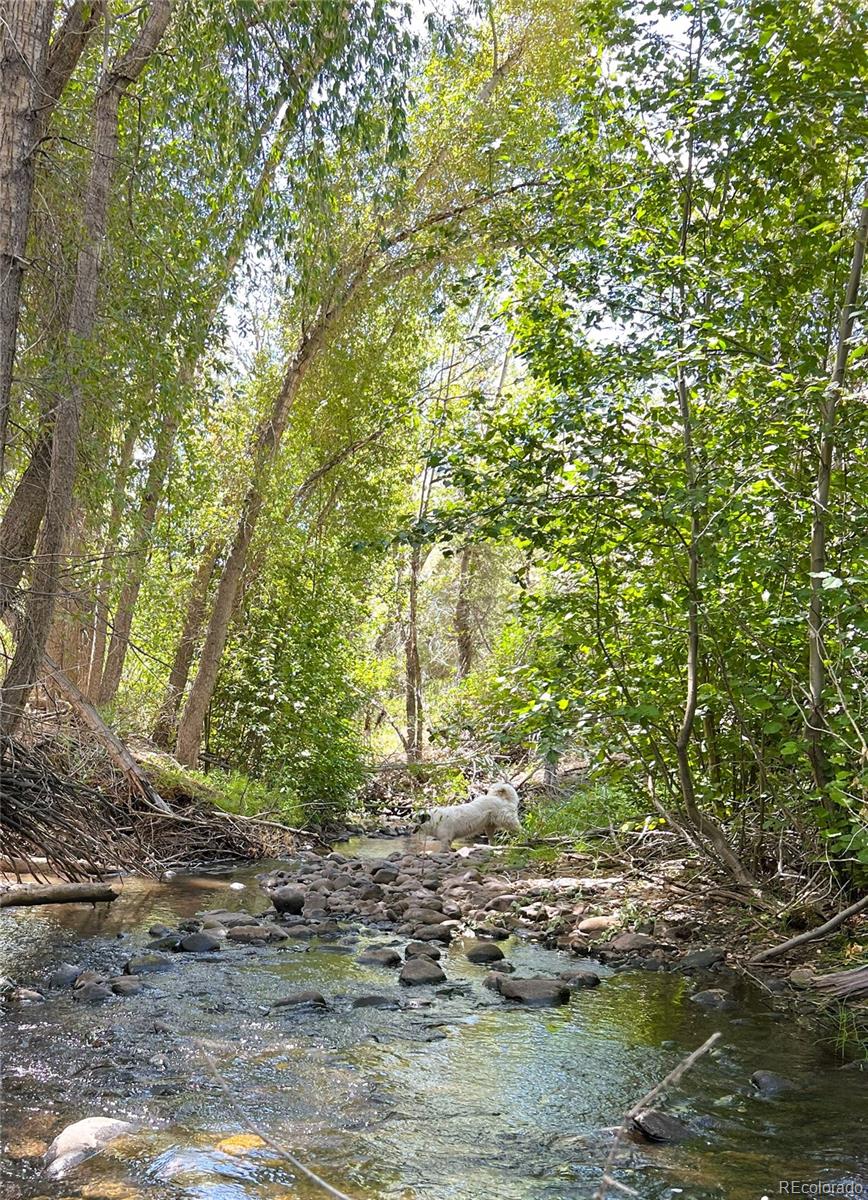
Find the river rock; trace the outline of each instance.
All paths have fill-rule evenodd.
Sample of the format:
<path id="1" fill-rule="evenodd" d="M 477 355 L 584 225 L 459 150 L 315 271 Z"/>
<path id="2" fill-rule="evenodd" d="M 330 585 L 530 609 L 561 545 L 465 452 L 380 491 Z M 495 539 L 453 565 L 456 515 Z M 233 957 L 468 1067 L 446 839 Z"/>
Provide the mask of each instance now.
<path id="1" fill-rule="evenodd" d="M 588 970 L 571 969 L 559 973 L 559 977 L 572 988 L 592 988 L 600 985 L 600 977 L 595 972 Z"/>
<path id="2" fill-rule="evenodd" d="M 503 951 L 493 942 L 475 941 L 465 945 L 465 953 L 468 960 L 473 963 L 478 964 L 494 963 L 504 959 Z"/>
<path id="3" fill-rule="evenodd" d="M 202 919 L 202 924 L 204 928 L 210 920 L 216 921 L 226 929 L 230 929 L 237 926 L 248 926 L 255 920 L 249 913 L 235 912 L 223 909 L 211 910 L 198 914 Z"/>
<path id="4" fill-rule="evenodd" d="M 305 902 L 305 895 L 291 886 L 284 885 L 274 890 L 271 894 L 271 900 L 274 908 L 281 915 L 286 914 L 297 915 L 302 912 Z"/>
<path id="5" fill-rule="evenodd" d="M 354 998 L 352 1001 L 352 1009 L 363 1008 L 394 1009 L 398 1007 L 397 1001 L 393 998 L 376 994 L 366 994 Z"/>
<path id="6" fill-rule="evenodd" d="M 326 1007 L 326 1001 L 324 996 L 320 992 L 313 989 L 308 989 L 290 995 L 273 1003 L 272 1008 L 297 1007 L 297 1006 L 308 1005 L 319 1007 Z"/>
<path id="7" fill-rule="evenodd" d="M 172 960 L 157 952 L 144 952 L 133 956 L 124 964 L 123 973 L 129 975 L 137 975 L 160 972 L 167 970 L 172 966 Z"/>
<path id="8" fill-rule="evenodd" d="M 105 977 L 102 973 L 90 968 L 79 973 L 73 986 L 77 989 L 96 982 L 100 983 L 105 982 Z"/>
<path id="9" fill-rule="evenodd" d="M 177 934 L 169 934 L 155 939 L 147 944 L 147 950 L 166 951 L 177 951 L 180 947 L 182 938 Z"/>
<path id="10" fill-rule="evenodd" d="M 406 961 L 399 974 L 399 982 L 406 986 L 429 985 L 444 982 L 447 977 L 438 964 L 426 956 L 417 956 Z"/>
<path id="11" fill-rule="evenodd" d="M 430 942 L 411 941 L 407 945 L 404 952 L 406 960 L 421 956 L 438 961 L 441 957 L 441 951 L 438 946 Z"/>
<path id="12" fill-rule="evenodd" d="M 722 1010 L 734 1007 L 730 994 L 722 989 L 706 989 L 695 993 L 689 997 L 691 1001 L 705 1008 Z"/>
<path id="13" fill-rule="evenodd" d="M 82 971 L 81 967 L 73 964 L 63 963 L 58 966 L 52 973 L 48 981 L 48 986 L 52 988 L 67 988 L 73 986 Z"/>
<path id="14" fill-rule="evenodd" d="M 688 952 L 676 965 L 682 970 L 701 970 L 708 969 L 725 960 L 726 956 L 726 949 L 717 946 Z"/>
<path id="15" fill-rule="evenodd" d="M 597 933 L 615 927 L 620 923 L 618 917 L 601 915 L 586 918 L 579 922 L 577 929 L 580 934 Z"/>
<path id="16" fill-rule="evenodd" d="M 620 953 L 627 953 L 654 948 L 659 945 L 658 941 L 650 935 L 636 932 L 625 932 L 615 937 L 609 944 L 607 948 Z"/>
<path id="17" fill-rule="evenodd" d="M 516 969 L 514 965 L 505 959 L 504 960 L 493 962 L 489 964 L 489 971 L 512 974 Z"/>
<path id="18" fill-rule="evenodd" d="M 356 960 L 359 964 L 374 965 L 391 968 L 399 966 L 402 960 L 400 955 L 396 950 L 386 947 L 369 949 L 360 954 Z"/>
<path id="19" fill-rule="evenodd" d="M 180 943 L 180 950 L 193 953 L 201 953 L 219 950 L 221 944 L 218 939 L 210 934 L 203 931 L 190 934 L 182 939 Z"/>
<path id="20" fill-rule="evenodd" d="M 773 1096 L 796 1090 L 797 1085 L 792 1081 L 772 1071 L 758 1070 L 751 1075 L 750 1081 L 754 1088 L 763 1096 Z"/>
<path id="21" fill-rule="evenodd" d="M 508 939 L 511 935 L 510 930 L 500 926 L 483 925 L 479 925 L 474 928 L 474 933 L 480 938 L 489 939 L 493 941 L 500 941 Z"/>
<path id="22" fill-rule="evenodd" d="M 400 873 L 397 867 L 390 865 L 384 865 L 373 872 L 372 877 L 373 882 L 377 884 L 390 884 L 396 882 Z"/>
<path id="23" fill-rule="evenodd" d="M 45 996 L 39 991 L 35 989 L 23 987 L 16 987 L 10 994 L 10 998 L 13 1003 L 21 1005 L 27 1005 L 45 1002 Z"/>
<path id="24" fill-rule="evenodd" d="M 107 982 L 94 982 L 85 984 L 82 988 L 74 988 L 73 995 L 77 1002 L 86 1003 L 101 1003 L 112 998 L 113 994 L 112 990 Z"/>
<path id="25" fill-rule="evenodd" d="M 284 940 L 288 935 L 286 931 L 272 924 L 247 924 L 230 927 L 227 934 L 228 939 L 245 944 L 260 944 L 271 941 Z"/>
<path id="26" fill-rule="evenodd" d="M 570 989 L 562 980 L 539 978 L 515 978 L 492 971 L 486 983 L 507 999 L 531 1006 L 562 1005 L 568 1003 L 570 998 Z"/>
<path id="27" fill-rule="evenodd" d="M 653 1109 L 641 1112 L 632 1118 L 632 1124 L 635 1130 L 649 1141 L 660 1143 L 676 1143 L 686 1140 L 692 1136 L 689 1128 L 677 1119 L 665 1113 Z"/>
<path id="28" fill-rule="evenodd" d="M 138 994 L 142 989 L 144 985 L 139 977 L 132 975 L 123 975 L 110 979 L 108 982 L 112 992 L 125 997 Z"/>
<path id="29" fill-rule="evenodd" d="M 102 1117 L 90 1117 L 67 1126 L 52 1142 L 45 1155 L 45 1175 L 51 1179 L 62 1179 L 78 1164 L 100 1151 L 117 1138 L 131 1132 L 135 1127 L 126 1121 Z"/>
<path id="30" fill-rule="evenodd" d="M 413 938 L 418 941 L 438 941 L 447 945 L 451 941 L 454 935 L 453 927 L 445 924 L 422 926 L 413 929 Z"/>
<path id="31" fill-rule="evenodd" d="M 164 924 L 158 923 L 149 928 L 148 933 L 153 938 L 160 938 L 169 936 L 175 934 L 174 930 Z"/>

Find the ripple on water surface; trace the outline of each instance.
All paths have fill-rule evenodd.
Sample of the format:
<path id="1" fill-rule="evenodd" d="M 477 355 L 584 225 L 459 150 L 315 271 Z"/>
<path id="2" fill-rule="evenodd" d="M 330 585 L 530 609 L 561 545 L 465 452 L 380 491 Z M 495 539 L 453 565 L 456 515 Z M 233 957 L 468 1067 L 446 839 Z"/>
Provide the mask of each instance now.
<path id="1" fill-rule="evenodd" d="M 579 990 L 564 1009 L 516 1010 L 480 986 L 485 969 L 469 964 L 455 945 L 446 956 L 447 992 L 398 988 L 394 971 L 358 964 L 354 951 L 369 943 L 394 941 L 388 934 L 348 928 L 335 945 L 290 942 L 263 949 L 231 948 L 206 961 L 182 956 L 170 971 L 151 977 L 141 995 L 91 1008 L 57 992 L 44 1004 L 7 1012 L 4 1077 L 5 1191 L 10 1199 L 175 1200 L 306 1200 L 322 1194 L 244 1128 L 206 1059 L 214 1063 L 234 1097 L 265 1132 L 358 1200 L 577 1200 L 593 1195 L 609 1147 L 607 1129 L 658 1079 L 718 1027 L 724 1035 L 719 1050 L 699 1063 L 669 1104 L 697 1133 L 684 1146 L 626 1147 L 617 1176 L 646 1200 L 674 1197 L 746 1200 L 779 1194 L 779 1180 L 862 1181 L 868 1197 L 868 1156 L 863 1132 L 868 1111 L 868 1079 L 854 1071 L 839 1072 L 831 1053 L 811 1033 L 768 1011 L 748 993 L 734 1013 L 710 1013 L 689 1002 L 691 983 L 673 974 L 610 975 L 597 990 Z M 43 981 L 60 960 L 116 972 L 155 921 L 171 925 L 211 906 L 263 911 L 252 867 L 233 876 L 249 886 L 230 891 L 228 878 L 179 877 L 166 884 L 132 880 L 114 905 L 3 912 L 0 973 L 22 983 Z M 39 1155 L 57 1132 L 71 1121 L 96 1114 L 135 1120 L 142 1128 L 56 1185 L 39 1179 Z M 576 962 L 521 942 L 504 948 L 521 974 L 550 974 Z M 751 1094 L 748 1078 L 758 1068 L 777 1070 L 798 1082 L 793 1094 L 767 1102 Z M 267 1010 L 275 998 L 314 987 L 331 1000 L 328 1011 Z M 351 997 L 372 991 L 400 999 L 403 1009 L 350 1009 Z M 367 841 L 354 850 L 381 858 L 398 844 Z"/>

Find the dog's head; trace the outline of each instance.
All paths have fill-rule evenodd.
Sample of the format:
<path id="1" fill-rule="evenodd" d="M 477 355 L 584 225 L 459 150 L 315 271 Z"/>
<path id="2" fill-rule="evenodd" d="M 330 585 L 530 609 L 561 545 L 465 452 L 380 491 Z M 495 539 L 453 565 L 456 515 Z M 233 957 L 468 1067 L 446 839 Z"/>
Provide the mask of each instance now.
<path id="1" fill-rule="evenodd" d="M 413 832 L 416 833 L 426 832 L 430 827 L 431 819 L 431 814 L 427 812 L 424 812 L 416 814 L 416 823 Z"/>

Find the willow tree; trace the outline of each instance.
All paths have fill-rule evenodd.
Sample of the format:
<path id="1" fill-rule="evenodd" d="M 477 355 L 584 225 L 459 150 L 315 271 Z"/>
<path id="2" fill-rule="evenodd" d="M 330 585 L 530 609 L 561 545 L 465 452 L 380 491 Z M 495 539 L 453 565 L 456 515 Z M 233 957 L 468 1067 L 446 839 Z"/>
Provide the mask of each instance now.
<path id="1" fill-rule="evenodd" d="M 291 412 L 310 369 L 350 310 L 408 276 L 425 274 L 472 257 L 499 240 L 498 215 L 518 195 L 540 186 L 540 151 L 560 89 L 559 47 L 571 37 L 584 53 L 580 13 L 546 5 L 524 7 L 519 15 L 511 5 L 493 6 L 491 23 L 470 30 L 459 52 L 431 57 L 424 79 L 425 89 L 414 120 L 410 163 L 392 171 L 382 160 L 337 154 L 326 208 L 312 211 L 313 223 L 299 233 L 294 260 L 296 339 L 268 414 L 258 430 L 252 446 L 250 482 L 214 599 L 197 672 L 179 726 L 176 752 L 182 763 L 196 762 L 235 602 L 279 447 Z"/>

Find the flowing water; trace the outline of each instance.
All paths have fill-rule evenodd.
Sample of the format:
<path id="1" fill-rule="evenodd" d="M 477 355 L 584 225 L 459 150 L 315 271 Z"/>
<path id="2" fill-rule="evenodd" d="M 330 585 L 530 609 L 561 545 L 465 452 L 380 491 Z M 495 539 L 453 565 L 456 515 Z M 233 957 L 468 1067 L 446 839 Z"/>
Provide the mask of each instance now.
<path id="1" fill-rule="evenodd" d="M 5 1020 L 4 1133 L 6 1148 L 4 1195 L 9 1200 L 74 1197 L 96 1200 L 309 1200 L 323 1194 L 247 1131 L 236 1104 L 261 1128 L 355 1200 L 578 1200 L 594 1194 L 610 1146 L 609 1129 L 646 1090 L 717 1028 L 723 1036 L 718 1048 L 697 1065 L 666 1107 L 688 1123 L 696 1136 L 679 1146 L 627 1144 L 614 1173 L 645 1200 L 673 1197 L 755 1200 L 782 1194 L 780 1180 L 851 1188 L 848 1194 L 868 1196 L 868 1075 L 839 1067 L 831 1047 L 747 990 L 731 1012 L 709 1012 L 688 1000 L 695 983 L 675 974 L 635 972 L 607 976 L 597 989 L 577 991 L 566 1008 L 517 1010 L 480 985 L 485 969 L 468 963 L 456 943 L 444 957 L 448 986 L 401 989 L 394 971 L 358 964 L 356 954 L 369 942 L 402 944 L 388 933 L 348 924 L 333 942 L 286 942 L 260 949 L 229 948 L 207 958 L 180 954 L 170 971 L 148 977 L 143 993 L 93 1006 L 75 1001 L 71 991 L 50 992 L 47 1003 L 8 1009 Z M 156 921 L 171 925 L 204 909 L 226 907 L 261 912 L 266 906 L 252 876 L 259 868 L 243 868 L 230 878 L 178 877 L 166 883 L 129 879 L 115 904 L 6 910 L 0 915 L 0 973 L 23 985 L 42 983 L 63 960 L 116 973 Z M 44 1147 L 66 1124 L 93 1115 L 135 1121 L 138 1130 L 56 1183 L 41 1175 Z M 519 974 L 553 974 L 576 961 L 527 943 L 502 943 Z M 777 1071 L 797 1083 L 792 1093 L 762 1100 L 748 1083 L 757 1068 Z M 268 1009 L 273 1000 L 304 988 L 316 988 L 329 998 L 328 1010 Z M 350 1008 L 352 997 L 376 991 L 400 1002 L 397 1010 Z M 397 843 L 360 842 L 347 850 L 385 856 Z"/>

